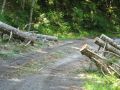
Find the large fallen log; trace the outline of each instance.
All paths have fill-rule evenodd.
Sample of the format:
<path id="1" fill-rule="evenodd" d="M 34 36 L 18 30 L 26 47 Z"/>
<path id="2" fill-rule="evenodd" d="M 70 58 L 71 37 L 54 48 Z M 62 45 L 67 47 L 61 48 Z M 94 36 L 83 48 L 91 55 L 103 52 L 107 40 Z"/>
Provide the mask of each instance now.
<path id="1" fill-rule="evenodd" d="M 103 47 L 102 53 L 104 52 L 104 53 L 106 52 L 110 54 L 104 56 L 103 54 L 99 53 L 102 51 L 96 51 L 94 50 L 89 46 L 87 44 L 83 46 L 80 50 L 81 54 L 85 55 L 89 58 L 90 58 L 91 61 L 95 63 L 95 64 L 103 74 L 107 73 L 110 74 L 114 74 L 119 77 L 120 77 L 120 68 L 118 64 L 117 65 L 116 67 L 116 63 L 120 62 L 118 60 L 120 59 L 117 59 L 111 55 L 113 55 L 118 57 L 120 56 L 120 52 L 119 45 L 110 38 L 105 35 L 102 34 L 99 39 L 99 37 L 96 37 L 94 42 L 98 45 L 100 46 L 98 47 Z M 109 58 L 109 55 L 113 57 Z"/>
<path id="2" fill-rule="evenodd" d="M 15 38 L 19 39 L 23 41 L 28 40 L 26 41 L 31 41 L 31 43 L 35 42 L 36 40 L 40 40 L 44 39 L 49 40 L 57 41 L 58 38 L 53 36 L 44 35 L 40 34 L 34 34 L 29 32 L 25 32 L 11 26 L 0 21 L 0 32 L 3 33 L 10 35 L 12 31 L 12 33 L 14 38 Z"/>
<path id="3" fill-rule="evenodd" d="M 13 27 L 0 21 L 0 32 L 10 35 L 11 31 L 12 33 L 14 38 L 16 38 L 22 40 L 22 41 L 27 40 L 32 42 L 36 41 L 37 38 L 24 32 L 19 30 L 19 29 Z"/>
<path id="4" fill-rule="evenodd" d="M 108 43 L 116 48 L 120 50 L 120 45 L 117 45 L 119 44 L 114 41 L 114 40 L 103 34 L 100 36 L 101 39 L 107 43 Z"/>
<path id="5" fill-rule="evenodd" d="M 97 53 L 92 49 L 91 48 L 91 47 L 86 44 L 87 45 L 83 45 L 83 46 L 80 50 L 81 54 L 85 55 L 90 58 L 91 61 L 95 63 L 95 64 L 98 68 L 103 74 L 107 73 L 108 74 L 113 74 L 111 73 L 115 72 L 113 73 L 119 77 L 120 77 L 120 75 L 119 71 L 115 69 L 112 65 L 107 62 L 108 61 L 107 58 L 104 57 Z"/>
<path id="6" fill-rule="evenodd" d="M 120 55 L 120 50 L 108 43 L 104 41 L 100 38 L 96 37 L 94 42 L 101 47 L 105 47 L 105 49 L 118 55 Z"/>
<path id="7" fill-rule="evenodd" d="M 106 58 L 100 55 L 98 55 L 94 50 L 93 51 L 89 45 L 85 44 L 85 46 L 84 44 L 80 50 L 80 52 L 84 55 L 85 55 L 91 59 L 93 57 L 99 59 L 106 60 Z"/>
<path id="8" fill-rule="evenodd" d="M 23 32 L 25 33 L 31 36 L 37 37 L 36 38 L 36 40 L 39 41 L 43 40 L 54 41 L 58 41 L 58 37 L 48 35 L 38 34 L 27 32 Z"/>
<path id="9" fill-rule="evenodd" d="M 81 54 L 85 55 L 90 58 L 91 61 L 95 63 L 97 67 L 101 70 L 101 69 L 106 73 L 111 74 L 111 72 L 109 71 L 107 63 L 105 61 L 107 60 L 102 56 L 101 56 L 93 51 L 90 47 L 90 45 L 89 47 L 86 43 L 86 45 L 82 45 L 84 46 L 80 49 Z"/>
<path id="10" fill-rule="evenodd" d="M 57 41 L 58 39 L 58 37 L 46 35 L 38 34 L 36 34 L 37 40 L 43 40 L 44 39 L 50 41 Z"/>

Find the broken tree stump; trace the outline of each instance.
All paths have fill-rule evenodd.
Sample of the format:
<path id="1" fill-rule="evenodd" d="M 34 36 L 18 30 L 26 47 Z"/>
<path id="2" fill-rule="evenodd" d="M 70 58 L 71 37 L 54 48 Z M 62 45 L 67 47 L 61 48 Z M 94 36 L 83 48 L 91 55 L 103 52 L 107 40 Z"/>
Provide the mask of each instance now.
<path id="1" fill-rule="evenodd" d="M 101 38 L 97 37 L 96 37 L 94 41 L 95 43 L 96 44 L 100 46 L 100 47 L 104 47 L 106 45 L 105 49 L 118 55 L 120 55 L 120 50 L 108 43 L 102 40 Z"/>

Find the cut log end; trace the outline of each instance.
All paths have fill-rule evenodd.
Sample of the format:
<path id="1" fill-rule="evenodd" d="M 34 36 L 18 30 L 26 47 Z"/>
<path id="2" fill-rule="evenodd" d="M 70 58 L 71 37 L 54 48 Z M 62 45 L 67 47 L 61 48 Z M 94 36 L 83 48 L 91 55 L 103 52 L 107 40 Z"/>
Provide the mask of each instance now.
<path id="1" fill-rule="evenodd" d="M 97 36 L 94 40 L 94 43 L 98 42 L 96 41 L 100 41 L 102 40 L 98 37 Z"/>
<path id="2" fill-rule="evenodd" d="M 88 44 L 84 44 L 80 49 L 80 53 L 81 52 L 85 49 L 89 48 Z"/>

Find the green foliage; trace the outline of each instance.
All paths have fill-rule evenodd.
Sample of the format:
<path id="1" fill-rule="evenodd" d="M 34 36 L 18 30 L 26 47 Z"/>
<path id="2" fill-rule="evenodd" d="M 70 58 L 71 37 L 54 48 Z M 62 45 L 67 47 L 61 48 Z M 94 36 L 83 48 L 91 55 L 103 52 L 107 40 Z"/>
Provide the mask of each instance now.
<path id="1" fill-rule="evenodd" d="M 50 34 L 50 35 L 54 34 L 58 35 L 59 33 L 64 34 L 70 31 L 70 27 L 69 23 L 64 21 L 63 17 L 63 13 L 62 12 L 50 11 L 51 12 L 40 14 L 38 18 L 39 23 L 38 21 L 35 25 L 34 23 L 34 28 L 40 32 L 41 33 L 46 34 Z"/>
<path id="2" fill-rule="evenodd" d="M 5 16 L 4 16 L 0 14 L 0 21 L 1 21 L 5 22 L 6 20 Z"/>
<path id="3" fill-rule="evenodd" d="M 88 80 L 86 81 L 85 88 L 88 90 L 120 90 L 120 85 L 119 87 L 120 80 L 120 79 L 119 79 L 116 77 L 112 75 L 113 76 L 105 75 L 107 76 L 103 76 L 99 74 L 94 73 L 96 74 L 89 74 L 88 76 Z"/>
<path id="4" fill-rule="evenodd" d="M 33 15 L 32 30 L 34 30 L 38 31 L 38 33 L 46 34 L 55 35 L 61 38 L 67 38 L 65 37 L 72 38 L 70 37 L 74 38 L 75 36 L 79 37 L 84 36 L 93 36 L 93 32 L 95 37 L 97 34 L 103 33 L 107 34 L 120 36 L 120 34 L 114 34 L 114 32 L 117 33 L 115 32 L 119 33 L 120 31 L 120 14 L 119 1 L 114 0 L 105 0 L 107 1 L 102 0 L 98 1 L 94 0 L 36 0 L 35 2 Z M 32 0 L 25 0 L 25 2 L 22 1 L 24 0 L 13 0 L 11 1 L 9 0 L 6 2 L 10 4 L 8 5 L 7 3 L 5 9 L 5 13 L 2 15 L 0 15 L 0 20 L 16 27 L 18 27 L 22 30 L 24 26 L 29 23 L 29 19 Z M 1 3 L 2 6 L 2 0 L 0 3 Z"/>
<path id="5" fill-rule="evenodd" d="M 8 11 L 7 13 L 3 13 L 5 14 L 3 15 L 0 14 L 0 21 L 2 21 L 11 25 L 17 28 L 19 27 L 20 29 L 24 29 L 23 28 L 27 22 L 28 21 L 27 18 L 28 18 L 26 13 L 23 11 L 12 12 L 12 13 Z M 23 15 L 23 13 L 24 13 L 24 14 Z M 9 16 L 8 17 L 8 15 L 9 15 Z"/>
<path id="6" fill-rule="evenodd" d="M 0 59 L 5 59 L 3 60 L 8 59 L 14 57 L 16 57 L 22 55 L 31 51 L 34 51 L 35 49 L 35 47 L 33 47 L 30 45 L 29 44 L 26 48 L 25 43 L 20 43 L 22 44 L 18 43 L 21 41 L 17 42 L 19 41 L 12 41 L 12 40 L 8 42 L 9 36 L 8 39 L 6 35 L 2 41 L 0 38 Z"/>
<path id="7" fill-rule="evenodd" d="M 96 4 L 92 2 L 86 3 L 82 2 L 84 3 L 81 3 L 81 5 L 77 7 L 74 7 L 73 10 L 74 11 L 73 14 L 73 21 L 76 22 L 72 25 L 75 25 L 74 29 L 76 26 L 78 31 L 82 29 L 81 28 L 84 28 L 84 29 L 89 30 L 94 30 L 100 32 L 108 31 L 108 29 L 113 29 L 112 26 L 113 28 L 113 24 L 111 27 L 111 21 L 110 23 L 108 19 L 107 21 L 107 17 L 103 14 L 105 13 L 103 13 L 99 10 L 97 8 Z M 81 27 L 80 29 L 80 25 Z"/>

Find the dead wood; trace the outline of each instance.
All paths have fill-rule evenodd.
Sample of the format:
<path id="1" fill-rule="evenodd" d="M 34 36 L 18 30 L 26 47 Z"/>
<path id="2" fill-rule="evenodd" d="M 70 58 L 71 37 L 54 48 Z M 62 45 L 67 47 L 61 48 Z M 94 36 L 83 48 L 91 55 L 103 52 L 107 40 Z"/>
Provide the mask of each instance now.
<path id="1" fill-rule="evenodd" d="M 95 64 L 99 69 L 101 72 L 109 74 L 112 74 L 113 71 L 115 74 L 115 75 L 120 76 L 119 70 L 118 72 L 113 66 L 112 68 L 112 64 L 111 66 L 107 61 L 107 58 L 106 58 L 99 54 L 94 51 L 91 47 L 86 44 L 84 45 L 83 46 L 80 50 L 80 52 L 84 55 L 85 55 L 90 58 L 91 61 L 95 63 Z"/>
<path id="2" fill-rule="evenodd" d="M 10 37 L 12 32 L 13 39 L 14 38 L 16 38 L 22 41 L 28 41 L 32 43 L 34 43 L 36 41 L 40 41 L 44 39 L 50 41 L 48 40 L 57 41 L 58 39 L 59 38 L 52 36 L 46 35 L 38 34 L 27 32 L 22 31 L 16 28 L 4 23 L 0 21 L 0 32 L 3 34 L 8 34 Z"/>
<path id="3" fill-rule="evenodd" d="M 95 50 L 94 52 L 93 49 L 89 48 L 91 47 L 86 44 L 84 45 L 83 46 L 80 50 L 80 52 L 84 55 L 85 55 L 90 58 L 91 61 L 95 63 L 95 64 L 100 70 L 102 68 L 104 72 L 109 73 L 110 75 L 110 71 L 109 71 L 107 63 L 105 62 L 106 60 L 106 58 L 96 53 L 95 54 Z"/>
<path id="4" fill-rule="evenodd" d="M 36 41 L 36 37 L 35 37 L 20 30 L 9 25 L 2 22 L 0 22 L 0 32 L 10 35 L 11 31 L 12 33 L 14 38 L 16 38 L 22 40 L 22 41 L 27 40 L 32 42 Z"/>
<path id="5" fill-rule="evenodd" d="M 120 57 L 120 45 L 117 44 L 114 40 L 103 34 L 99 37 L 101 38 L 97 37 L 96 37 L 94 41 L 98 46 L 103 48 L 102 51 L 102 52 L 98 50 L 98 51 L 93 50 L 90 46 L 86 44 L 84 45 L 83 46 L 80 50 L 81 54 L 82 54 L 88 57 L 88 59 L 89 57 L 91 61 L 95 63 L 95 64 L 104 75 L 105 75 L 105 73 L 109 74 L 113 74 L 113 72 L 116 76 L 120 77 L 120 73 L 119 69 L 120 71 L 119 67 L 120 67 L 117 63 L 117 67 L 116 69 L 116 65 L 115 63 L 117 62 L 111 61 L 112 59 L 113 58 L 109 59 L 108 59 L 107 55 L 105 56 L 106 55 L 102 55 L 106 52 L 113 55 L 117 57 Z"/>
<path id="6" fill-rule="evenodd" d="M 100 38 L 96 37 L 94 42 L 101 47 L 104 47 L 106 45 L 105 49 L 118 55 L 120 55 L 120 50 L 116 48 L 110 44 L 104 41 Z"/>
<path id="7" fill-rule="evenodd" d="M 107 43 L 108 43 L 114 47 L 120 50 L 120 45 L 118 45 L 118 43 L 114 41 L 114 40 L 107 36 L 103 34 L 100 36 L 101 39 Z"/>

